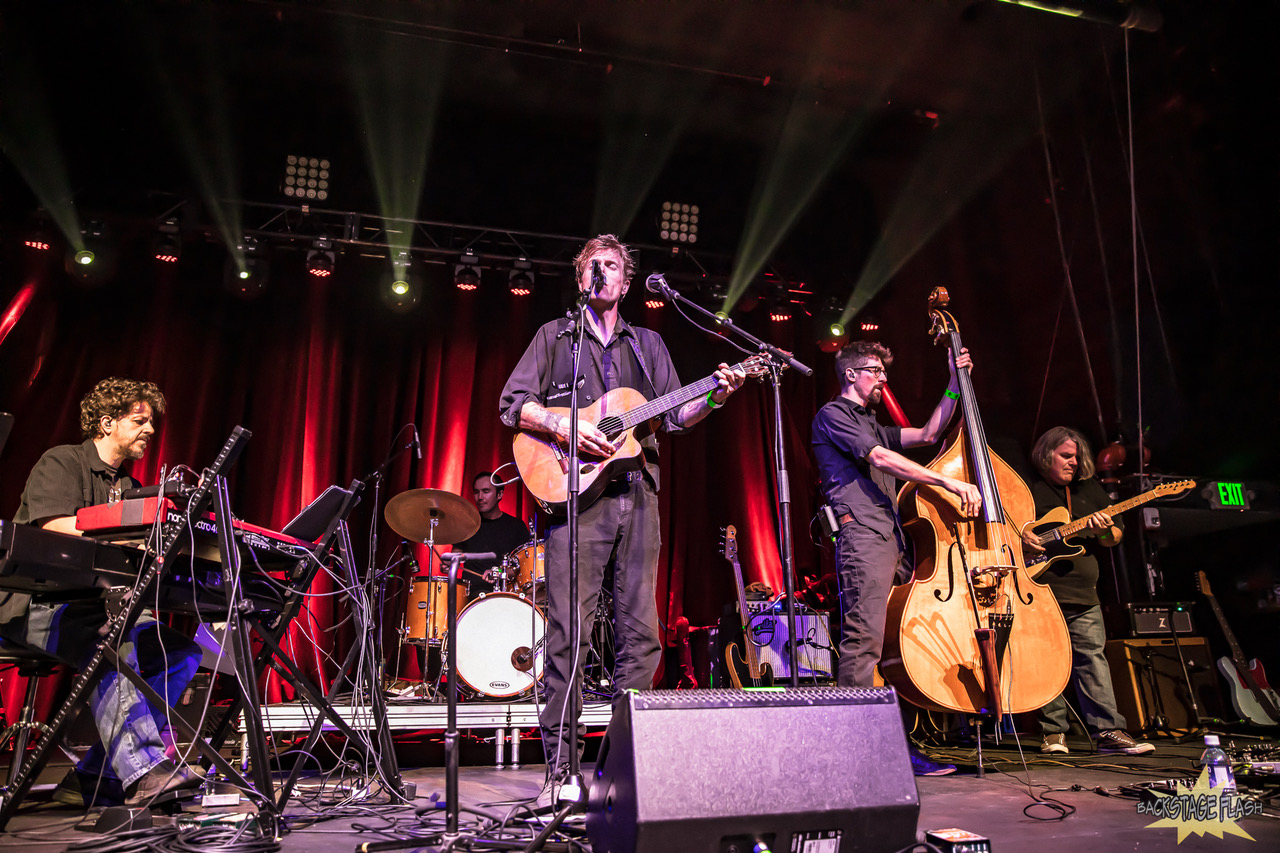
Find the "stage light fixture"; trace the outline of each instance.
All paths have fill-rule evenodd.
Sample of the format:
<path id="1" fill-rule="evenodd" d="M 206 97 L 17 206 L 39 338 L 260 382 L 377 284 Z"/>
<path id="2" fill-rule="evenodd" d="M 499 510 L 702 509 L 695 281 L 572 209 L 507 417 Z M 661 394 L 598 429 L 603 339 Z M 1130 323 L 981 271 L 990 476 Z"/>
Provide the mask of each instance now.
<path id="1" fill-rule="evenodd" d="M 329 196 L 330 161 L 326 159 L 295 155 L 287 155 L 285 173 L 282 185 L 283 193 L 288 197 L 300 200 L 325 201 Z"/>
<path id="2" fill-rule="evenodd" d="M 813 314 L 813 330 L 819 350 L 825 353 L 833 353 L 839 350 L 848 340 L 847 328 L 841 320 L 842 306 L 837 298 L 832 297 L 825 300 L 820 310 Z"/>
<path id="3" fill-rule="evenodd" d="M 770 320 L 775 323 L 788 322 L 792 320 L 792 315 L 789 308 L 776 307 L 770 310 Z"/>
<path id="4" fill-rule="evenodd" d="M 269 276 L 269 263 L 266 248 L 260 244 L 252 234 L 245 234 L 229 254 L 224 262 L 223 283 L 224 288 L 238 297 L 247 300 L 255 298 L 265 291 Z"/>
<path id="5" fill-rule="evenodd" d="M 81 230 L 81 238 L 78 246 L 69 246 L 66 257 L 65 268 L 68 274 L 83 284 L 91 286 L 101 284 L 115 272 L 116 253 L 107 236 L 107 228 L 102 220 L 90 220 Z"/>
<path id="6" fill-rule="evenodd" d="M 413 266 L 409 252 L 401 249 L 394 254 L 391 264 L 391 270 L 383 277 L 382 299 L 387 306 L 397 313 L 404 313 L 416 306 L 421 299 L 422 289 L 419 270 Z"/>
<path id="7" fill-rule="evenodd" d="M 656 310 L 663 308 L 665 306 L 665 302 L 660 298 L 652 297 L 645 300 L 644 304 L 647 309 Z"/>
<path id="8" fill-rule="evenodd" d="M 512 263 L 513 267 L 508 276 L 508 290 L 514 296 L 528 296 L 532 294 L 534 287 L 534 275 L 531 264 L 523 257 Z"/>
<path id="9" fill-rule="evenodd" d="M 157 227 L 158 233 L 153 242 L 153 254 L 156 260 L 163 263 L 176 264 L 182 253 L 182 244 L 178 220 L 174 217 L 169 217 L 161 222 Z"/>
<path id="10" fill-rule="evenodd" d="M 309 274 L 318 278 L 326 278 L 332 275 L 334 271 L 336 256 L 332 243 L 328 238 L 320 237 L 314 241 L 306 256 L 306 269 Z"/>
<path id="11" fill-rule="evenodd" d="M 24 240 L 24 245 L 28 248 L 37 251 L 47 252 L 51 250 L 51 244 L 40 237 L 32 236 Z"/>
<path id="12" fill-rule="evenodd" d="M 460 257 L 454 269 L 454 282 L 457 289 L 465 291 L 474 291 L 479 288 L 481 277 L 477 257 L 469 250 Z"/>
<path id="13" fill-rule="evenodd" d="M 697 239 L 700 210 L 698 205 L 668 201 L 663 203 L 659 217 L 659 238 L 674 243 L 696 243 Z"/>

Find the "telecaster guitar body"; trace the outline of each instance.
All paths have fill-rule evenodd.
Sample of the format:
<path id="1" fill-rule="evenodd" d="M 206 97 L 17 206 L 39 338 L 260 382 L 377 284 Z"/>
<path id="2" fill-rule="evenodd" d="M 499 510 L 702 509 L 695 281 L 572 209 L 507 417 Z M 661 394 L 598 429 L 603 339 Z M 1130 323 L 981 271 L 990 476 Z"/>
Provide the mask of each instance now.
<path id="1" fill-rule="evenodd" d="M 1269 727 L 1280 725 L 1280 720 L 1274 719 L 1259 699 L 1250 685 L 1250 679 L 1255 683 L 1257 692 L 1269 700 L 1272 708 L 1280 708 L 1280 696 L 1270 686 L 1262 665 L 1256 658 L 1247 662 L 1248 675 L 1247 676 L 1230 656 L 1223 656 L 1216 661 L 1218 668 L 1230 686 L 1232 703 L 1240 718 L 1251 722 L 1258 726 Z"/>

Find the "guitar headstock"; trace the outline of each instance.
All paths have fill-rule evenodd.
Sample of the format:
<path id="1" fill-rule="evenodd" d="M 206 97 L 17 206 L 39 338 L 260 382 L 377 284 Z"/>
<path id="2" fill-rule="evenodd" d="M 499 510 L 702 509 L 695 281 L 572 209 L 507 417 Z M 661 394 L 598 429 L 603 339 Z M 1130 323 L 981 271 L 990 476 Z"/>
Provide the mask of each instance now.
<path id="1" fill-rule="evenodd" d="M 762 379 L 770 375 L 770 361 L 767 356 L 760 354 L 756 354 L 742 361 L 737 367 L 743 371 L 748 378 Z M 781 367 L 785 370 L 788 365 L 784 362 Z"/>
<path id="2" fill-rule="evenodd" d="M 1162 496 L 1178 495 L 1191 489 L 1196 486 L 1196 481 L 1192 480 L 1185 480 L 1175 482 L 1162 484 L 1151 490 L 1156 494 Z"/>
<path id="3" fill-rule="evenodd" d="M 1214 598 L 1207 575 L 1205 571 L 1201 570 L 1197 572 L 1197 586 L 1201 593 L 1210 598 Z"/>
<path id="4" fill-rule="evenodd" d="M 729 525 L 721 530 L 722 535 L 721 540 L 723 557 L 731 562 L 736 562 L 738 558 L 738 550 L 736 538 L 736 529 L 733 525 Z"/>

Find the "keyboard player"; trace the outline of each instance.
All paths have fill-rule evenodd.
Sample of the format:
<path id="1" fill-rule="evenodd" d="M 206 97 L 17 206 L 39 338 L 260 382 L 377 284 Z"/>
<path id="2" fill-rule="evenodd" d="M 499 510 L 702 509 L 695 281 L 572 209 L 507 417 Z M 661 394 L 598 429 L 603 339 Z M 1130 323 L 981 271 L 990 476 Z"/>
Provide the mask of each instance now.
<path id="1" fill-rule="evenodd" d="M 81 444 L 54 446 L 41 457 L 29 475 L 14 522 L 77 536 L 75 511 L 119 499 L 124 490 L 139 485 L 126 471 L 130 462 L 142 458 L 156 431 L 155 418 L 165 411 L 165 398 L 155 384 L 113 377 L 100 381 L 80 403 Z M 176 766 L 165 708 L 152 708 L 133 684 L 113 671 L 106 673 L 90 695 L 90 708 L 101 740 L 65 778 L 53 795 L 60 802 L 83 805 L 95 799 L 100 803 L 121 800 L 130 805 L 143 804 L 164 793 L 200 784 L 201 769 Z M 90 659 L 108 618 L 101 598 L 46 602 L 20 593 L 0 593 L 0 639 L 37 648 L 74 667 Z M 135 668 L 159 694 L 174 705 L 193 677 L 201 659 L 200 646 L 145 613 L 131 631 L 122 636 L 119 657 Z"/>

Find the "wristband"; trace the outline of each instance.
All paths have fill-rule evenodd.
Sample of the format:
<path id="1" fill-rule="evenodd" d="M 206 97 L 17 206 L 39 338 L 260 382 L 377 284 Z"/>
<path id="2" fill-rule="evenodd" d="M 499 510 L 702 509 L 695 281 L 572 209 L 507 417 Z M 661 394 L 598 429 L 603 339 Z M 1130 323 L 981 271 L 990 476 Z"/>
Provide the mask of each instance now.
<path id="1" fill-rule="evenodd" d="M 960 400 L 960 395 L 957 393 L 949 389 L 944 391 L 944 396 L 953 400 L 958 401 Z"/>
<path id="2" fill-rule="evenodd" d="M 706 401 L 709 408 L 714 410 L 715 409 L 723 406 L 723 403 L 716 403 L 713 398 L 713 391 L 709 391 L 706 397 Z"/>

